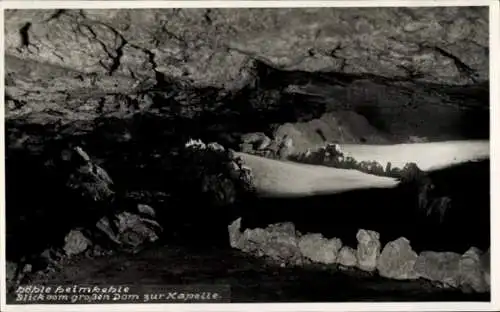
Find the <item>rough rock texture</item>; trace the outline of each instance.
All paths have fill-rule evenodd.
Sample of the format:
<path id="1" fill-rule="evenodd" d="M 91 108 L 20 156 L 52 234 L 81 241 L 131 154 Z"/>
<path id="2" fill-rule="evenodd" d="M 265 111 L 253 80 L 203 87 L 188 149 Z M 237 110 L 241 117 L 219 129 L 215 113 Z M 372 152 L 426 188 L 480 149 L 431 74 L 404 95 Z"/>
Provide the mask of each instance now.
<path id="1" fill-rule="evenodd" d="M 317 118 L 307 121 L 292 123 L 286 123 L 278 127 L 274 133 L 274 137 L 282 137 L 286 135 L 293 139 L 296 154 L 305 152 L 308 148 L 315 149 L 325 145 L 328 142 L 357 143 L 363 143 L 382 144 L 391 142 L 391 137 L 376 128 L 368 122 L 368 120 L 361 115 L 348 111 L 343 111 L 332 113 L 326 113 Z"/>
<path id="2" fill-rule="evenodd" d="M 91 243 L 89 239 L 81 232 L 77 230 L 71 230 L 66 236 L 64 240 L 65 242 L 63 249 L 68 256 L 76 255 L 81 253 L 85 251 L 89 247 Z"/>
<path id="3" fill-rule="evenodd" d="M 147 113 L 158 117 L 172 115 L 197 118 L 205 111 L 223 113 L 238 111 L 233 117 L 241 120 L 224 125 L 223 119 L 213 122 L 212 129 L 243 127 L 250 131 L 262 131 L 255 121 L 263 119 L 264 108 L 274 112 L 270 122 L 280 124 L 319 117 L 325 112 L 323 105 L 339 114 L 313 122 L 326 136 L 353 142 L 360 141 L 374 142 L 388 140 L 386 133 L 410 132 L 411 136 L 448 136 L 462 122 L 463 109 L 484 105 L 483 100 L 474 99 L 474 93 L 488 87 L 488 9 L 480 7 L 437 7 L 433 8 L 364 8 L 250 9 L 28 10 L 6 10 L 5 15 L 6 84 L 6 117 L 18 122 L 48 126 L 59 135 L 91 132 L 97 126 L 107 129 L 107 140 L 123 143 L 133 141 L 139 134 L 123 127 L 134 115 Z M 34 144 L 33 133 L 9 134 L 8 146 Z M 303 147 L 305 135 L 312 144 L 322 139 L 312 128 L 301 135 L 293 135 L 299 149 Z M 421 114 L 439 119 L 439 124 L 420 127 Z M 377 116 L 389 114 L 387 123 L 376 122 Z M 110 122 L 120 127 L 108 128 Z M 324 121 L 333 122 L 331 126 L 325 126 Z M 466 96 L 456 96 L 459 90 Z"/>
<path id="4" fill-rule="evenodd" d="M 361 270 L 368 271 L 374 271 L 377 266 L 377 260 L 380 254 L 381 245 L 380 240 L 380 234 L 374 231 L 360 229 L 356 235 L 358 243 L 356 257 L 357 255 L 357 265 Z"/>
<path id="5" fill-rule="evenodd" d="M 380 275 L 384 277 L 395 279 L 416 279 L 417 277 L 414 267 L 416 261 L 418 257 L 417 253 L 413 251 L 410 245 L 410 241 L 403 237 L 402 237 L 388 243 L 383 249 L 378 259 L 377 268 Z"/>
<path id="6" fill-rule="evenodd" d="M 270 225 L 265 229 L 258 228 L 254 229 L 246 229 L 236 244 L 237 248 L 241 250 L 255 255 L 260 257 L 265 256 L 273 260 L 278 262 L 282 265 L 296 265 L 302 263 L 302 256 L 299 248 L 294 225 L 291 223 L 282 223 Z"/>
<path id="7" fill-rule="evenodd" d="M 252 152 L 262 150 L 266 148 L 271 144 L 272 140 L 263 133 L 261 132 L 257 132 L 255 133 L 250 133 L 242 135 L 240 139 L 241 141 L 240 146 L 240 150 L 243 152 Z"/>
<path id="8" fill-rule="evenodd" d="M 484 292 L 489 291 L 489 284 L 486 283 L 484 277 L 484 268 L 481 262 L 481 257 L 483 253 L 478 248 L 472 247 L 464 253 L 461 258 L 459 264 L 459 268 L 461 276 L 460 285 L 463 288 L 468 288 L 476 292 Z"/>
<path id="9" fill-rule="evenodd" d="M 186 143 L 186 147 L 182 156 L 185 168 L 181 168 L 181 181 L 178 181 L 179 186 L 187 189 L 191 189 L 195 187 L 201 187 L 202 193 L 206 194 L 208 202 L 212 203 L 215 207 L 221 207 L 233 204 L 237 200 L 236 195 L 242 190 L 250 192 L 253 190 L 253 185 L 251 169 L 245 166 L 239 157 L 236 156 L 231 150 L 227 150 L 218 143 L 212 143 L 206 144 L 198 140 L 192 140 Z"/>
<path id="10" fill-rule="evenodd" d="M 115 227 L 119 230 L 115 234 L 110 223 L 110 222 L 107 218 L 103 218 L 99 221 L 98 226 L 103 232 L 107 234 L 110 239 L 122 245 L 127 246 L 132 248 L 136 248 L 145 243 L 157 241 L 159 237 L 159 233 L 161 233 L 162 229 L 158 222 L 150 219 L 143 218 L 138 215 L 127 212 L 123 212 L 115 216 L 117 218 L 111 222 L 115 222 Z"/>
<path id="11" fill-rule="evenodd" d="M 161 77 L 170 76 L 192 80 L 204 85 L 236 85 L 249 75 L 245 68 L 251 58 L 263 59 L 282 68 L 314 71 L 329 69 L 349 73 L 371 73 L 386 76 L 421 76 L 423 81 L 465 83 L 488 79 L 488 63 L 482 55 L 487 53 L 488 37 L 487 8 L 367 8 L 354 10 L 334 8 L 284 9 L 216 9 L 110 10 L 54 10 L 32 11 L 7 10 L 5 15 L 6 29 L 6 52 L 12 56 L 46 62 L 86 73 L 94 72 L 100 76 L 94 81 L 84 76 L 83 82 L 90 86 L 94 83 L 109 86 L 113 91 L 136 90 L 149 83 L 153 84 Z"/>
<path id="12" fill-rule="evenodd" d="M 320 234 L 306 234 L 301 236 L 298 243 L 298 246 L 303 256 L 317 263 L 330 264 L 336 263 L 338 255 L 338 253 L 342 246 L 341 240 L 336 238 L 327 239 Z"/>
<path id="13" fill-rule="evenodd" d="M 481 257 L 481 262 L 483 269 L 483 276 L 485 283 L 489 288 L 491 284 L 490 269 L 490 265 L 491 257 L 490 248 L 488 248 L 488 249 Z"/>
<path id="14" fill-rule="evenodd" d="M 342 265 L 348 267 L 353 267 L 357 265 L 357 263 L 356 250 L 348 246 L 345 246 L 340 249 L 338 256 L 337 262 Z"/>
<path id="15" fill-rule="evenodd" d="M 17 218 L 9 217 L 18 222 L 9 224 L 8 249 L 7 257 L 22 266 L 33 264 L 33 274 L 39 274 L 57 268 L 66 258 L 82 254 L 93 257 L 106 254 L 119 246 L 124 250 L 135 251 L 146 243 L 156 241 L 163 228 L 157 223 L 154 209 L 144 204 L 129 205 L 135 202 L 128 200 L 123 193 L 115 191 L 113 181 L 105 170 L 79 146 L 71 146 L 67 148 L 49 150 L 49 157 L 41 164 L 29 164 L 28 170 L 33 176 L 35 186 L 48 193 L 43 197 L 38 197 L 39 205 L 43 206 L 50 203 L 53 207 L 35 210 L 35 215 L 30 209 L 32 205 L 25 206 L 20 201 Z M 27 228 L 41 230 L 36 236 L 30 235 L 34 232 L 23 233 Z M 17 283 L 25 277 L 18 273 Z M 19 244 L 23 246 L 22 250 L 13 249 Z M 29 185 L 28 190 L 32 191 L 33 185 Z M 37 170 L 46 170 L 44 174 Z"/>
<path id="16" fill-rule="evenodd" d="M 240 243 L 241 235 L 242 237 L 241 226 L 241 218 L 239 218 L 235 220 L 229 225 L 228 226 L 229 240 L 231 248 L 238 248 Z"/>
<path id="17" fill-rule="evenodd" d="M 460 276 L 459 263 L 462 255 L 452 252 L 441 252 L 425 251 L 420 254 L 415 264 L 415 270 L 418 276 L 427 279 L 440 282 L 447 286 L 456 287 L 460 286 Z"/>
<path id="18" fill-rule="evenodd" d="M 76 193 L 80 193 L 83 201 L 90 202 L 95 202 L 97 207 L 99 202 L 104 202 L 104 203 L 113 201 L 115 194 L 113 187 L 113 181 L 105 170 L 94 162 L 90 157 L 81 147 L 77 146 L 70 151 L 67 151 L 68 155 L 69 169 L 69 176 L 66 183 L 67 187 Z"/>
<path id="19" fill-rule="evenodd" d="M 258 257 L 267 257 L 283 265 L 298 265 L 302 264 L 302 255 L 294 225 L 290 223 L 271 224 L 265 229 L 258 228 L 254 229 L 245 229 L 242 233 L 240 229 L 241 225 L 241 219 L 240 217 L 228 226 L 230 244 L 232 248 L 240 249 L 244 252 L 253 254 Z"/>

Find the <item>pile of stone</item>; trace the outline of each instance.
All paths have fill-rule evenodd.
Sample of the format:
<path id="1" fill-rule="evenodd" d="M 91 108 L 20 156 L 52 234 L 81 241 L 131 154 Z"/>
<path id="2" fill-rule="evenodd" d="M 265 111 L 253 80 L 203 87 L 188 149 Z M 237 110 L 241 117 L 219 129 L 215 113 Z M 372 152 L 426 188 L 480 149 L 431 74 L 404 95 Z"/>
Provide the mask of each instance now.
<path id="1" fill-rule="evenodd" d="M 422 172 L 415 163 L 408 163 L 403 168 L 393 167 L 389 161 L 385 167 L 376 161 L 361 161 L 359 162 L 347 153 L 343 151 L 339 144 L 331 143 L 327 143 L 327 144 L 313 151 L 309 149 L 303 153 L 291 155 L 290 159 L 294 161 L 311 164 L 322 165 L 342 169 L 354 169 L 365 173 L 379 176 L 403 179 L 416 170 Z"/>
<path id="2" fill-rule="evenodd" d="M 257 132 L 255 133 L 246 134 L 241 137 L 240 151 L 251 154 L 268 158 L 276 159 L 287 160 L 294 154 L 295 149 L 294 144 L 292 138 L 287 136 L 279 137 L 272 139 L 267 136 L 261 132 Z"/>
<path id="3" fill-rule="evenodd" d="M 158 240 L 163 230 L 164 222 L 158 217 L 154 208 L 126 198 L 124 194 L 116 194 L 113 181 L 106 171 L 94 161 L 80 146 L 65 149 L 52 162 L 56 171 L 61 173 L 63 189 L 72 195 L 73 201 L 79 204 L 74 207 L 74 220 L 66 220 L 75 226 L 59 239 L 60 243 L 50 244 L 44 251 L 28 253 L 17 261 L 8 263 L 7 280 L 9 288 L 28 280 L 32 274 L 40 274 L 59 269 L 64 263 L 76 257 L 92 257 L 105 256 L 117 251 L 136 253 L 149 244 Z M 214 207 L 229 205 L 235 202 L 238 192 L 251 192 L 253 185 L 251 171 L 233 152 L 216 143 L 206 144 L 199 140 L 189 140 L 184 146 L 180 156 L 183 165 L 181 174 L 185 179 L 178 184 L 191 190 L 191 197 L 195 194 L 204 194 Z M 177 220 L 180 224 L 185 220 Z"/>
<path id="4" fill-rule="evenodd" d="M 105 215 L 92 227 L 71 229 L 62 240 L 62 245 L 56 245 L 46 249 L 39 254 L 27 255 L 18 263 L 8 261 L 6 281 L 9 289 L 29 280 L 31 274 L 43 274 L 60 269 L 66 261 L 82 256 L 92 258 L 109 255 L 117 251 L 136 253 L 149 244 L 158 240 L 163 228 L 154 218 L 154 209 L 146 205 L 139 204 L 136 213 L 125 211 L 116 214 L 111 222 Z M 150 217 L 144 217 L 144 212 Z"/>
<path id="5" fill-rule="evenodd" d="M 289 266 L 301 266 L 312 263 L 316 263 L 337 266 L 340 270 L 356 269 L 390 279 L 405 280 L 427 279 L 444 288 L 458 288 L 465 292 L 475 292 L 482 293 L 490 291 L 489 249 L 485 254 L 475 247 L 471 248 L 462 255 L 452 252 L 443 252 L 425 251 L 418 255 L 412 248 L 408 239 L 402 237 L 388 243 L 381 249 L 380 234 L 374 231 L 360 229 L 356 236 L 358 244 L 356 249 L 344 245 L 340 239 L 336 238 L 327 239 L 320 234 L 307 234 L 303 235 L 296 230 L 294 224 L 288 222 L 271 225 L 264 229 L 258 228 L 241 230 L 241 217 L 228 226 L 231 247 L 235 248 L 258 257 L 264 257 L 284 267 Z"/>
<path id="6" fill-rule="evenodd" d="M 59 242 L 55 242 L 40 252 L 27 250 L 25 254 L 17 263 L 9 262 L 7 266 L 7 284 L 9 288 L 13 287 L 29 278 L 31 274 L 38 274 L 59 269 L 64 262 L 76 256 L 83 255 L 90 257 L 103 256 L 118 250 L 136 253 L 149 243 L 155 242 L 163 230 L 162 226 L 157 222 L 155 210 L 149 206 L 140 204 L 124 207 L 125 203 L 114 190 L 113 181 L 105 170 L 94 162 L 88 154 L 80 147 L 76 147 L 61 152 L 61 157 L 55 163 L 60 172 L 65 172 L 63 184 L 68 194 L 73 194 L 74 210 L 65 223 L 74 225 Z"/>
<path id="7" fill-rule="evenodd" d="M 236 156 L 233 150 L 224 148 L 222 145 L 214 142 L 206 144 L 199 140 L 191 140 L 185 144 L 185 148 L 179 156 L 181 161 L 179 177 L 178 185 L 185 189 L 189 189 L 195 192 L 200 192 L 208 199 L 208 203 L 217 207 L 230 205 L 234 203 L 242 193 L 252 193 L 254 190 L 253 178 L 251 169 L 243 164 L 242 159 Z"/>

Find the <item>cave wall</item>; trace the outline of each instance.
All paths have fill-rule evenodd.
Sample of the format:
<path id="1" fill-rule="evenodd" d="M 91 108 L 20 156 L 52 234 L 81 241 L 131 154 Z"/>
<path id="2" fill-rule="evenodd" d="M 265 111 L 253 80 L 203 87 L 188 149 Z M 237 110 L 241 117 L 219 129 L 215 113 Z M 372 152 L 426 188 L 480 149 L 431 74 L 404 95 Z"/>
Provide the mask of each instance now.
<path id="1" fill-rule="evenodd" d="M 20 58 L 49 63 L 82 72 L 100 74 L 97 83 L 119 92 L 134 90 L 136 81 L 157 80 L 157 75 L 191 80 L 198 84 L 225 87 L 238 86 L 250 73 L 244 69 L 249 58 L 264 60 L 281 68 L 314 72 L 324 70 L 356 74 L 367 73 L 384 76 L 413 77 L 422 81 L 461 85 L 488 79 L 488 7 L 368 8 L 265 8 L 239 9 L 231 8 L 209 9 L 142 9 L 22 10 L 9 10 L 5 11 L 6 53 Z"/>
<path id="2" fill-rule="evenodd" d="M 24 124 L 52 126 L 58 136 L 88 133 L 107 120 L 130 120 L 135 115 L 155 116 L 159 125 L 171 122 L 166 116 L 175 116 L 175 127 L 191 135 L 219 136 L 221 132 L 267 131 L 270 125 L 318 118 L 326 111 L 348 110 L 357 113 L 375 127 L 401 141 L 409 133 L 437 139 L 460 137 L 487 137 L 488 67 L 488 7 L 435 7 L 422 8 L 192 9 L 173 9 L 5 10 L 6 118 Z M 119 141 L 138 134 L 108 129 L 107 139 Z M 29 143 L 35 139 L 18 134 L 14 144 Z"/>

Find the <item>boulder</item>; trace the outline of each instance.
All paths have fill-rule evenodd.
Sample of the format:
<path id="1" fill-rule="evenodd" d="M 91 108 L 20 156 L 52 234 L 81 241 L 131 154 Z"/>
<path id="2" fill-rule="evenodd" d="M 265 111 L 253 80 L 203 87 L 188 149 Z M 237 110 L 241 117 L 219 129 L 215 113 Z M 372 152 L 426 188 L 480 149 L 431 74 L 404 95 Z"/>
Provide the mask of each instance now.
<path id="1" fill-rule="evenodd" d="M 358 242 L 357 251 L 357 265 L 361 270 L 370 272 L 375 270 L 377 266 L 377 260 L 380 254 L 381 245 L 380 240 L 380 234 L 374 231 L 360 229 L 356 236 Z"/>
<path id="2" fill-rule="evenodd" d="M 256 151 L 265 149 L 269 147 L 272 142 L 272 140 L 263 133 L 261 132 L 257 132 L 255 133 L 251 133 L 245 134 L 241 136 L 241 142 L 240 147 L 241 151 L 246 152 L 252 153 Z"/>
<path id="3" fill-rule="evenodd" d="M 357 265 L 357 261 L 356 252 L 357 251 L 352 248 L 347 246 L 345 246 L 340 249 L 337 259 L 337 263 L 344 266 L 349 267 L 353 267 Z"/>
<path id="4" fill-rule="evenodd" d="M 460 284 L 460 276 L 459 263 L 462 255 L 452 252 L 443 252 L 425 251 L 420 254 L 415 263 L 415 271 L 418 277 L 421 277 L 429 280 L 443 283 L 445 286 L 458 287 Z"/>
<path id="5" fill-rule="evenodd" d="M 118 233 L 114 233 L 107 217 L 102 218 L 97 225 L 98 228 L 107 235 L 110 240 L 124 247 L 136 248 L 146 243 L 153 242 L 159 239 L 159 235 L 162 231 L 162 227 L 154 220 L 144 218 L 138 215 L 127 212 L 122 212 L 115 216 L 115 220 L 113 220 L 118 231 Z"/>
<path id="6" fill-rule="evenodd" d="M 242 232 L 240 231 L 241 227 L 241 217 L 231 223 L 228 227 L 230 246 L 233 248 L 238 248 L 239 244 L 239 242 L 242 236 Z"/>
<path id="7" fill-rule="evenodd" d="M 264 246 L 264 254 L 283 263 L 289 264 L 298 264 L 302 258 L 302 256 L 298 247 L 298 238 L 297 238 L 294 224 L 289 222 L 270 225 L 266 229 L 269 238 Z"/>
<path id="8" fill-rule="evenodd" d="M 118 222 L 117 223 L 123 242 L 136 246 L 145 242 L 154 242 L 159 238 L 158 235 L 162 228 L 156 221 L 149 219 L 141 218 L 140 216 L 127 212 L 123 212 L 117 215 Z"/>
<path id="9" fill-rule="evenodd" d="M 298 246 L 303 256 L 317 263 L 330 264 L 336 263 L 339 251 L 342 246 L 341 240 L 337 238 L 327 239 L 320 234 L 307 234 L 299 238 Z"/>
<path id="10" fill-rule="evenodd" d="M 115 195 L 113 188 L 113 181 L 105 170 L 94 162 L 86 152 L 80 147 L 78 146 L 69 151 L 68 167 L 70 165 L 71 171 L 66 184 L 67 188 L 74 190 L 75 194 L 81 194 L 81 200 L 85 202 L 94 203 L 102 202 L 103 203 L 112 201 Z M 89 205 L 92 207 L 96 207 L 96 205 Z"/>
<path id="11" fill-rule="evenodd" d="M 65 243 L 63 249 L 67 256 L 71 256 L 80 254 L 84 252 L 88 249 L 91 244 L 91 241 L 79 230 L 72 230 L 65 236 L 64 241 Z"/>
<path id="12" fill-rule="evenodd" d="M 464 253 L 461 258 L 459 262 L 460 280 L 460 285 L 463 289 L 481 293 L 489 291 L 489 285 L 485 281 L 484 276 L 484 272 L 481 261 L 481 257 L 483 253 L 479 249 L 472 247 Z"/>
<path id="13" fill-rule="evenodd" d="M 241 237 L 236 244 L 236 248 L 241 250 L 245 252 L 254 254 L 259 257 L 264 255 L 263 251 L 263 247 L 266 243 L 268 238 L 268 233 L 264 229 L 260 228 L 254 229 L 245 229 Z"/>
<path id="14" fill-rule="evenodd" d="M 236 248 L 259 257 L 265 256 L 283 265 L 292 264 L 302 264 L 302 256 L 298 244 L 298 240 L 293 223 L 282 223 L 271 225 L 264 229 L 259 228 L 253 229 L 246 229 L 239 238 L 235 230 L 238 226 L 238 219 L 229 226 L 231 244 Z"/>
<path id="15" fill-rule="evenodd" d="M 418 256 L 416 252 L 412 250 L 409 240 L 403 237 L 401 237 L 396 240 L 388 243 L 383 249 L 378 259 L 377 266 L 378 271 L 381 276 L 388 278 L 401 280 L 412 279 L 416 279 L 417 275 L 414 269 L 414 266 Z"/>

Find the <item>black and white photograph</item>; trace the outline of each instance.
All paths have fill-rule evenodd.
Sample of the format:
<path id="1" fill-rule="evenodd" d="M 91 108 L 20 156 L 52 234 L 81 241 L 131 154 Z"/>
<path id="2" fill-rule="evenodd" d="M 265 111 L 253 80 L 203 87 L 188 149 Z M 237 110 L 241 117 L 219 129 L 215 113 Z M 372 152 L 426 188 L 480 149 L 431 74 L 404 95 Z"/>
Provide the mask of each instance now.
<path id="1" fill-rule="evenodd" d="M 491 251 L 492 207 L 490 159 L 491 123 L 490 85 L 491 45 L 491 11 L 499 8 L 490 1 L 458 5 L 382 5 L 380 0 L 357 7 L 356 1 L 330 6 L 297 5 L 266 7 L 266 1 L 255 1 L 252 6 L 210 5 L 155 2 L 140 8 L 137 1 L 123 1 L 120 7 L 105 7 L 105 1 L 82 1 L 63 8 L 34 1 L 28 6 L 8 1 L 3 7 L 3 84 L 4 204 L 1 234 L 4 249 L 2 289 L 7 310 L 29 305 L 95 305 L 99 304 L 240 303 L 372 303 L 437 302 L 488 303 L 492 301 Z"/>

